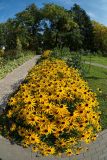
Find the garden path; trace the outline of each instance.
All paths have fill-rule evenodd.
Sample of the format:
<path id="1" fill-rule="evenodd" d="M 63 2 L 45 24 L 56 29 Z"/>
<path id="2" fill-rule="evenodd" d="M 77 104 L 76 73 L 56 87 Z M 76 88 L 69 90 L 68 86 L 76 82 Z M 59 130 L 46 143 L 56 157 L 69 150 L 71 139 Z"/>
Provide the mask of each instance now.
<path id="1" fill-rule="evenodd" d="M 107 160 L 107 130 L 105 130 L 100 133 L 99 134 L 96 141 L 88 145 L 88 149 L 86 152 L 82 153 L 79 155 L 69 157 L 65 157 L 64 155 L 60 157 L 51 156 L 45 157 L 40 157 L 42 156 L 35 154 L 37 153 L 32 153 L 30 148 L 26 149 L 19 146 L 20 145 L 12 144 L 6 139 L 1 136 L 0 137 L 0 158 L 3 160 Z M 4 79 L 0 80 L 0 104 L 2 108 L 4 108 L 7 101 L 8 97 L 20 84 L 26 76 L 28 72 L 35 64 L 37 60 L 40 56 L 35 56 L 35 57 L 25 63 L 17 68 L 7 75 Z M 105 68 L 104 65 L 103 68 Z M 101 65 L 100 66 L 101 68 Z"/>
<path id="2" fill-rule="evenodd" d="M 103 68 L 107 69 L 107 66 L 101 64 L 90 62 L 85 61 L 86 64 L 91 64 L 91 65 Z"/>
<path id="3" fill-rule="evenodd" d="M 22 65 L 15 69 L 10 73 L 8 73 L 6 77 L 4 79 L 0 80 L 0 109 L 4 108 L 6 103 L 7 103 L 7 102 L 9 95 L 13 93 L 13 91 L 15 91 L 18 87 L 22 81 L 23 81 L 27 74 L 30 69 L 35 65 L 38 58 L 40 58 L 40 55 L 36 55 L 36 56 L 26 62 Z"/>

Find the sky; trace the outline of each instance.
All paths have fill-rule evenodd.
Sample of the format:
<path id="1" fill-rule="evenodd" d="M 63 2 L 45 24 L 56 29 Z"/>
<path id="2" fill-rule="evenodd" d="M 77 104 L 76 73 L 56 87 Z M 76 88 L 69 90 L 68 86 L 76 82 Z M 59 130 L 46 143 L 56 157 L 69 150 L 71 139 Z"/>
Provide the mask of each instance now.
<path id="1" fill-rule="evenodd" d="M 5 21 L 9 18 L 13 18 L 14 17 L 16 13 L 23 11 L 26 7 L 33 3 L 35 3 L 38 7 L 42 7 L 45 3 L 54 3 L 62 6 L 67 9 L 70 9 L 73 5 L 75 3 L 79 4 L 81 7 L 81 8 L 85 9 L 88 14 L 91 18 L 93 20 L 95 20 L 102 24 L 106 25 L 107 27 L 107 0 L 76 0 L 0 0 L 0 22 L 7 22 Z"/>

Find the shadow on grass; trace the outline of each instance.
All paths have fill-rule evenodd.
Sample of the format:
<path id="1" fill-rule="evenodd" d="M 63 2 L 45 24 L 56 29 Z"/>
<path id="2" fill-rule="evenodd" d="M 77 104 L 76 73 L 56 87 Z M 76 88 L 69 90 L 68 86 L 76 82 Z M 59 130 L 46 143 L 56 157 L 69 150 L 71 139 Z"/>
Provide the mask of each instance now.
<path id="1" fill-rule="evenodd" d="M 89 79 L 98 80 L 103 79 L 107 79 L 107 78 L 103 78 L 94 76 L 87 76 L 84 78 Z"/>
<path id="2" fill-rule="evenodd" d="M 104 74 L 107 75 L 107 71 L 103 71 Z"/>

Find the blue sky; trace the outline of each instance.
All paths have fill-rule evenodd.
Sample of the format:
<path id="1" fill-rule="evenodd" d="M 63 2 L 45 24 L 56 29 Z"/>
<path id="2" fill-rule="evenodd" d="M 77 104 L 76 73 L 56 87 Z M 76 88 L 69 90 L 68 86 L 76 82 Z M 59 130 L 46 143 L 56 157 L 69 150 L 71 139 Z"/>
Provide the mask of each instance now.
<path id="1" fill-rule="evenodd" d="M 15 17 L 14 16 L 15 14 L 21 11 L 26 8 L 26 6 L 30 5 L 31 3 L 35 3 L 38 7 L 42 7 L 43 5 L 44 4 L 49 2 L 53 2 L 64 7 L 68 9 L 70 9 L 73 4 L 75 3 L 79 4 L 82 8 L 86 10 L 89 15 L 90 15 L 91 19 L 93 19 L 107 26 L 107 0 L 88 0 L 90 1 L 84 0 L 0 0 L 0 22 L 4 22 L 9 18 Z"/>

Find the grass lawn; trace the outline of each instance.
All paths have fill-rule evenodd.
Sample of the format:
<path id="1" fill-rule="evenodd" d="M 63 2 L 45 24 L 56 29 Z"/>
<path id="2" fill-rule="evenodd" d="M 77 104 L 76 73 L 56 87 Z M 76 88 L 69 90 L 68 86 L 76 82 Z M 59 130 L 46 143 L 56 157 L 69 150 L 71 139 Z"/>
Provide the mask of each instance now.
<path id="1" fill-rule="evenodd" d="M 106 65 L 107 67 L 107 57 L 98 56 L 94 56 L 90 55 L 92 56 L 82 56 L 82 60 L 84 60 L 90 62 L 90 61 L 93 62 L 98 63 L 104 65 Z"/>
<path id="2" fill-rule="evenodd" d="M 89 73 L 87 73 L 85 77 L 86 79 L 89 83 L 89 85 L 93 90 L 94 91 L 97 93 L 99 102 L 100 104 L 100 108 L 102 113 L 101 118 L 101 122 L 103 129 L 107 129 L 107 69 L 102 68 L 94 66 L 91 66 L 89 71 Z M 86 70 L 88 70 L 89 69 L 89 65 L 84 64 L 86 65 L 85 66 Z M 102 91 L 102 93 L 99 93 L 97 89 L 98 88 L 100 88 Z"/>
<path id="3" fill-rule="evenodd" d="M 5 64 L 1 67 L 0 68 L 0 79 L 4 78 L 7 74 L 8 73 L 12 71 L 14 69 L 22 64 L 26 61 L 33 57 L 35 54 L 34 52 L 28 52 L 30 51 L 26 52 L 23 54 L 24 55 L 16 59 L 10 59 L 12 60 L 8 59 Z"/>

